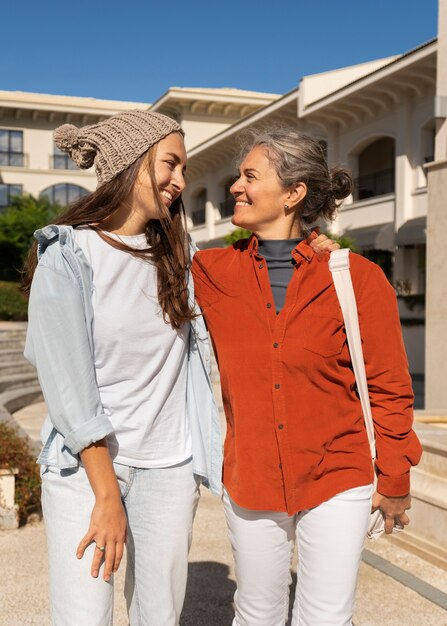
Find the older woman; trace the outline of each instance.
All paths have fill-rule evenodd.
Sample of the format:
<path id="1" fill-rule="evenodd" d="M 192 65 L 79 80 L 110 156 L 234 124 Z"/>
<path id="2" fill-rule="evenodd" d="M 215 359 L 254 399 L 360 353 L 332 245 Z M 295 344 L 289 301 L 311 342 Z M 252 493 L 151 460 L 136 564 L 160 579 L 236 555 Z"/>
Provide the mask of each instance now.
<path id="1" fill-rule="evenodd" d="M 238 588 L 235 597 L 235 626 L 281 626 L 287 621 L 290 563 L 296 537 L 299 554 L 297 590 L 292 624 L 319 626 L 351 624 L 358 570 L 371 507 L 382 509 L 389 533 L 395 520 L 407 525 L 410 502 L 409 469 L 419 461 L 421 448 L 411 427 L 413 397 L 394 292 L 379 267 L 358 255 L 351 255 L 351 271 L 358 307 L 369 391 L 377 439 L 377 491 L 373 494 L 373 473 L 370 451 L 346 340 L 343 320 L 328 266 L 329 254 L 316 256 L 305 238 L 316 219 L 333 219 L 339 201 L 351 194 L 352 181 L 348 172 L 340 168 L 329 171 L 321 144 L 291 129 L 276 129 L 252 133 L 244 148 L 239 176 L 231 189 L 236 201 L 233 223 L 254 232 L 251 237 L 223 250 L 208 250 L 196 253 L 193 262 L 196 295 L 211 334 L 220 370 L 227 429 L 224 454 L 224 505 L 235 561 Z"/>

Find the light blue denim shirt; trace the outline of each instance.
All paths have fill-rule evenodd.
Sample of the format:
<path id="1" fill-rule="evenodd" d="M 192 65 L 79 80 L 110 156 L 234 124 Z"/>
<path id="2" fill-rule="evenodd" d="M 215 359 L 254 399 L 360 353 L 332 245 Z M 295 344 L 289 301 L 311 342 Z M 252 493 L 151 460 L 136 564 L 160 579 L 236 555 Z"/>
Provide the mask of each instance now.
<path id="1" fill-rule="evenodd" d="M 43 425 L 41 434 L 44 445 L 38 460 L 39 464 L 54 465 L 62 469 L 77 466 L 79 462 L 78 453 L 90 444 L 103 438 L 113 432 L 112 424 L 102 406 L 95 373 L 94 361 L 92 292 L 93 288 L 92 270 L 86 258 L 74 239 L 72 227 L 50 225 L 34 233 L 38 243 L 38 263 L 33 279 L 29 303 L 29 319 L 25 349 L 25 356 L 36 368 L 49 413 Z M 210 377 L 211 362 L 209 341 L 203 317 L 199 315 L 190 325 L 187 388 L 187 411 L 191 429 L 193 453 L 193 471 L 214 494 L 221 495 L 222 446 L 219 413 L 214 399 Z M 194 287 L 191 272 L 188 274 L 189 303 L 194 303 Z M 189 250 L 192 257 L 196 249 L 192 243 Z"/>

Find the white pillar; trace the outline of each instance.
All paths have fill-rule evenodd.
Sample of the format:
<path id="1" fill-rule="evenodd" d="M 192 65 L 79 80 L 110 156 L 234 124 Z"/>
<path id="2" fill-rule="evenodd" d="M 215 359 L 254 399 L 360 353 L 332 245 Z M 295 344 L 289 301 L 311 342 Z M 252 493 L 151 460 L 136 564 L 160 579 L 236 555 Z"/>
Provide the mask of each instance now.
<path id="1" fill-rule="evenodd" d="M 407 98 L 399 112 L 397 123 L 398 127 L 397 140 L 395 146 L 396 153 L 395 156 L 396 169 L 395 176 L 395 233 L 411 216 L 412 202 L 413 172 L 410 160 L 412 153 L 412 108 L 410 100 Z"/>
<path id="2" fill-rule="evenodd" d="M 436 123 L 435 152 L 435 161 L 428 166 L 428 207 L 427 230 L 427 289 L 426 320 L 426 362 L 425 407 L 428 411 L 444 411 L 447 415 L 447 368 L 445 354 L 447 343 L 447 282 L 445 276 L 447 265 L 447 248 L 445 244 L 445 234 L 447 230 L 446 192 L 447 188 L 447 0 L 439 0 L 437 71 L 437 81 L 435 107 Z"/>

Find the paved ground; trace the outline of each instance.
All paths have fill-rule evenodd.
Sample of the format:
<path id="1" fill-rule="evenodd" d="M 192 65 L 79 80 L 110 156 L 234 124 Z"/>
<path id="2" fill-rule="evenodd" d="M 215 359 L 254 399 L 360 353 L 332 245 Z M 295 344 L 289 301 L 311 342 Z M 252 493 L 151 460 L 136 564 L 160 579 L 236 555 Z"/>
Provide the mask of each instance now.
<path id="1" fill-rule="evenodd" d="M 391 540 L 385 539 L 366 545 L 365 560 L 361 568 L 355 619 L 355 626 L 447 626 L 447 572 L 394 545 Z M 186 626 L 230 626 L 232 618 L 232 599 L 235 589 L 234 575 L 220 501 L 204 491 L 195 524 L 193 545 L 191 552 L 188 590 L 181 625 Z M 48 602 L 47 567 L 43 522 L 39 522 L 17 530 L 0 532 L 1 581 L 0 586 L 0 626 L 50 625 Z M 42 419 L 43 404 L 37 404 L 19 413 L 18 417 L 22 426 L 37 433 L 36 424 Z M 122 593 L 123 570 L 116 577 L 115 626 L 128 626 Z"/>

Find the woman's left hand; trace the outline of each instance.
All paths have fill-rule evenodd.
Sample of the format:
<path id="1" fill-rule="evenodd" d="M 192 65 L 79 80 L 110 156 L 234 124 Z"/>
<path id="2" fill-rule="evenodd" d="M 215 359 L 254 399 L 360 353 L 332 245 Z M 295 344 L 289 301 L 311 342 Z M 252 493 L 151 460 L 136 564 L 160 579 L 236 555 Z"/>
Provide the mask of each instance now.
<path id="1" fill-rule="evenodd" d="M 372 501 L 372 511 L 379 509 L 382 511 L 385 521 L 385 534 L 391 534 L 396 523 L 405 526 L 409 524 L 410 520 L 405 511 L 411 508 L 411 498 L 410 494 L 400 497 L 388 497 L 375 492 Z"/>
<path id="2" fill-rule="evenodd" d="M 310 245 L 317 254 L 324 252 L 331 252 L 340 248 L 340 245 L 334 241 L 323 234 L 319 234 L 316 238 L 311 241 Z"/>

